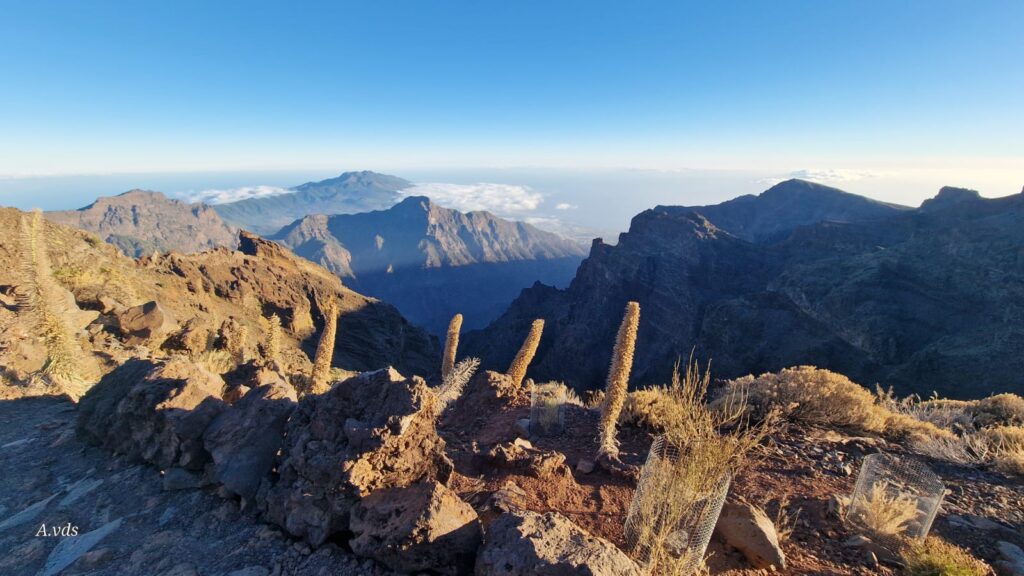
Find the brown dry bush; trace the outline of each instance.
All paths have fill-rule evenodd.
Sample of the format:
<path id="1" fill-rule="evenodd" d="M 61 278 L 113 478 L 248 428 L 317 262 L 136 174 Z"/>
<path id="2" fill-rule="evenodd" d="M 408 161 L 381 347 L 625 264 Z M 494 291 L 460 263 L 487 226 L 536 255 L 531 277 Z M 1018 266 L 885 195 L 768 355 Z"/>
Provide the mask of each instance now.
<path id="1" fill-rule="evenodd" d="M 996 469 L 1007 474 L 1024 476 L 1024 426 L 999 426 L 984 430 L 982 434 L 988 439 L 991 450 L 991 459 Z"/>
<path id="2" fill-rule="evenodd" d="M 952 433 L 900 411 L 894 411 L 891 407 L 895 401 L 884 396 L 880 398 L 843 375 L 811 366 L 799 366 L 757 376 L 748 376 L 727 382 L 715 403 L 735 402 L 735 398 L 744 397 L 753 417 L 758 418 L 772 410 L 777 410 L 789 420 L 816 425 L 842 427 L 864 433 L 879 433 L 896 440 L 905 441 L 936 437 L 952 437 Z"/>
<path id="3" fill-rule="evenodd" d="M 994 572 L 989 565 L 973 556 L 966 550 L 945 541 L 935 536 L 931 536 L 922 541 L 912 544 L 903 555 L 905 566 L 902 573 L 906 576 L 988 576 Z"/>
<path id="4" fill-rule="evenodd" d="M 974 402 L 969 409 L 977 426 L 984 427 L 1000 425 L 1015 426 L 1024 426 L 1024 398 L 1013 393 L 1005 393 L 988 397 Z"/>
<path id="5" fill-rule="evenodd" d="M 653 469 L 645 470 L 644 489 L 637 491 L 633 505 L 639 519 L 633 541 L 643 544 L 641 551 L 649 573 L 672 575 L 689 573 L 696 561 L 693 550 L 679 551 L 672 541 L 680 526 L 692 521 L 688 516 L 699 510 L 739 471 L 749 464 L 750 455 L 764 439 L 776 430 L 777 418 L 770 412 L 756 425 L 751 425 L 746 416 L 744 397 L 735 397 L 736 402 L 724 401 L 714 410 L 706 402 L 710 373 L 701 371 L 695 362 L 690 362 L 682 375 L 677 364 L 670 384 L 659 391 L 659 409 L 665 444 L 679 451 L 679 458 L 659 458 Z"/>
<path id="6" fill-rule="evenodd" d="M 861 525 L 872 535 L 889 537 L 902 535 L 919 515 L 917 501 L 914 497 L 894 491 L 889 490 L 886 482 L 881 481 L 872 485 L 867 494 L 858 496 L 851 506 L 851 520 Z"/>

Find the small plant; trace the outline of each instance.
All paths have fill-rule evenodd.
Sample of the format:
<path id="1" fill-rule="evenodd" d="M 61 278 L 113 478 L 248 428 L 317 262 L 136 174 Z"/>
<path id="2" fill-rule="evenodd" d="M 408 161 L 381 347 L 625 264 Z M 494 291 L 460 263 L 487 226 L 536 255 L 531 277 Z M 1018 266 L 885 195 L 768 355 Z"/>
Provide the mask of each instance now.
<path id="1" fill-rule="evenodd" d="M 336 301 L 331 299 L 325 308 L 324 315 L 324 328 L 317 346 L 311 378 L 312 389 L 313 393 L 321 393 L 327 390 L 330 382 L 330 373 L 335 344 L 338 314 Z"/>
<path id="2" fill-rule="evenodd" d="M 462 395 L 463 390 L 477 370 L 481 361 L 477 358 L 467 358 L 455 365 L 444 378 L 436 391 L 437 401 L 437 408 L 436 412 L 438 416 Z"/>
<path id="3" fill-rule="evenodd" d="M 535 354 L 540 341 L 545 323 L 543 319 L 537 319 L 532 322 L 531 328 L 519 351 L 513 360 L 506 374 L 512 380 L 516 387 L 521 386 L 526 374 L 528 368 Z"/>
<path id="4" fill-rule="evenodd" d="M 567 390 L 565 385 L 559 382 L 551 382 L 543 384 L 535 385 L 532 392 L 530 421 L 530 433 L 548 436 L 556 435 L 562 432 L 563 426 L 563 413 L 566 402 Z"/>
<path id="5" fill-rule="evenodd" d="M 861 525 L 873 535 L 880 536 L 901 536 L 907 532 L 913 522 L 919 518 L 917 499 L 909 495 L 901 493 L 884 481 L 880 481 L 873 484 L 865 494 L 855 497 L 851 509 L 851 518 Z"/>
<path id="6" fill-rule="evenodd" d="M 463 318 L 462 314 L 455 314 L 451 320 L 448 328 L 443 355 L 441 371 L 442 379 L 446 378 L 455 366 L 458 345 Z"/>
<path id="7" fill-rule="evenodd" d="M 991 457 L 996 469 L 1006 474 L 1024 476 L 1024 426 L 998 426 L 982 431 L 988 441 L 991 448 Z"/>
<path id="8" fill-rule="evenodd" d="M 989 565 L 973 556 L 966 550 L 933 536 L 921 541 L 913 543 L 903 554 L 905 566 L 902 572 L 905 576 L 987 576 L 992 573 L 992 569 Z"/>
<path id="9" fill-rule="evenodd" d="M 792 534 L 798 522 L 802 509 L 800 508 L 792 509 L 788 497 L 782 497 L 777 503 L 777 507 L 774 520 L 774 524 L 779 544 L 786 542 Z"/>
<path id="10" fill-rule="evenodd" d="M 626 520 L 626 540 L 651 574 L 682 575 L 692 574 L 704 554 L 732 477 L 749 464 L 751 454 L 764 439 L 777 429 L 777 417 L 771 412 L 753 426 L 746 417 L 745 404 L 741 398 L 713 409 L 706 402 L 707 389 L 710 382 L 710 371 L 701 372 L 697 364 L 691 361 L 682 375 L 677 364 L 670 386 L 664 387 L 664 433 L 652 446 Z"/>
<path id="11" fill-rule="evenodd" d="M 270 317 L 263 319 L 264 329 L 266 336 L 262 347 L 264 360 L 268 362 L 280 362 L 282 334 L 282 327 L 280 319 L 277 314 L 272 314 Z"/>
<path id="12" fill-rule="evenodd" d="M 93 359 L 84 353 L 76 338 L 74 328 L 67 322 L 66 293 L 55 281 L 45 243 L 45 225 L 41 210 L 35 210 L 30 216 L 21 218 L 22 234 L 21 264 L 24 280 L 19 296 L 21 308 L 32 318 L 46 346 L 47 360 L 41 371 L 43 375 L 74 398 L 80 397 L 88 388 L 87 381 L 95 375 L 95 365 Z"/>
<path id="13" fill-rule="evenodd" d="M 631 301 L 626 304 L 624 315 L 617 334 L 607 381 L 606 389 L 601 409 L 598 444 L 598 460 L 619 460 L 618 442 L 616 436 L 618 419 L 627 395 L 628 383 L 633 361 L 640 316 L 640 307 L 637 302 Z"/>

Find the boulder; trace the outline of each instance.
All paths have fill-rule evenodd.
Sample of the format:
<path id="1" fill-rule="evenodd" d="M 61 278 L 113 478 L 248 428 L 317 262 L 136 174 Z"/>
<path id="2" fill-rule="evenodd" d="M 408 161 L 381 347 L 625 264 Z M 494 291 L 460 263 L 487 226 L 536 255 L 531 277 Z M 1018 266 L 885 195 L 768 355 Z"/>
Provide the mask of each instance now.
<path id="1" fill-rule="evenodd" d="M 481 530 L 476 511 L 453 492 L 437 481 L 427 481 L 404 488 L 391 488 L 376 491 L 356 504 L 351 511 L 349 527 L 355 536 L 349 543 L 356 554 L 376 559 L 394 571 L 410 573 L 429 570 L 434 573 L 455 575 L 469 573 L 474 555 L 481 542 Z"/>
<path id="2" fill-rule="evenodd" d="M 715 534 L 726 543 L 740 551 L 753 566 L 763 569 L 768 569 L 773 566 L 779 570 L 786 570 L 785 555 L 780 546 L 777 533 L 772 521 L 761 509 L 745 503 L 725 503 L 715 528 Z"/>
<path id="3" fill-rule="evenodd" d="M 84 440 L 105 446 L 132 459 L 145 461 L 165 469 L 177 466 L 190 470 L 202 470 L 209 457 L 203 446 L 202 436 L 206 428 L 225 407 L 220 397 L 223 384 L 221 378 L 183 356 L 176 356 L 164 362 L 137 360 L 130 361 L 106 375 L 81 399 L 77 428 L 78 433 Z"/>
<path id="4" fill-rule="evenodd" d="M 162 346 L 166 349 L 183 351 L 193 356 L 197 356 L 207 350 L 213 338 L 212 330 L 208 322 L 196 316 L 188 320 L 181 329 L 169 336 Z"/>
<path id="5" fill-rule="evenodd" d="M 155 341 L 177 329 L 177 324 L 169 313 L 156 301 L 149 302 L 129 308 L 117 314 L 116 318 L 121 332 L 126 342 L 132 345 Z"/>
<path id="6" fill-rule="evenodd" d="M 278 453 L 283 444 L 285 424 L 295 407 L 294 389 L 277 385 L 272 382 L 252 389 L 236 403 L 221 413 L 210 425 L 203 434 L 203 445 L 212 457 L 211 477 L 231 493 L 251 502 L 255 497 L 261 481 L 271 473 Z"/>
<path id="7" fill-rule="evenodd" d="M 476 576 L 639 576 L 642 572 L 635 562 L 610 542 L 589 534 L 560 514 L 553 511 L 543 515 L 533 512 L 526 511 L 504 514 L 491 524 L 487 532 L 484 545 L 478 553 L 475 568 Z"/>
<path id="8" fill-rule="evenodd" d="M 321 544 L 333 533 L 348 529 L 350 509 L 356 501 L 379 489 L 409 486 L 425 478 L 446 482 L 453 467 L 445 455 L 445 444 L 436 432 L 434 412 L 437 398 L 420 377 L 406 378 L 390 367 L 338 382 L 325 394 L 304 396 L 286 425 L 286 437 L 276 483 L 264 483 L 257 498 L 268 519 L 315 545 Z"/>

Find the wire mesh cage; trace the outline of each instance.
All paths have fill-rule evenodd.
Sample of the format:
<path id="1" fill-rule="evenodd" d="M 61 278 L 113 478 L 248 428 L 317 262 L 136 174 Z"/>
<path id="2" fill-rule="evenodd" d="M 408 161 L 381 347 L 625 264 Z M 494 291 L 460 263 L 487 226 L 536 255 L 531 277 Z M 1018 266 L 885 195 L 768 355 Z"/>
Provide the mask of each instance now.
<path id="1" fill-rule="evenodd" d="M 881 453 L 865 456 L 845 518 L 848 525 L 863 531 L 876 542 L 892 550 L 897 550 L 910 540 L 925 539 L 938 511 L 945 493 L 945 487 L 938 476 L 921 461 L 910 457 L 901 458 Z"/>
<path id="2" fill-rule="evenodd" d="M 651 447 L 626 518 L 624 533 L 627 546 L 639 562 L 647 567 L 648 572 L 677 576 L 692 574 L 701 564 L 726 498 L 731 479 L 728 475 L 694 482 L 692 476 L 686 473 L 686 453 L 666 440 L 664 436 L 658 436 Z"/>
<path id="3" fill-rule="evenodd" d="M 565 385 L 555 382 L 534 385 L 531 399 L 530 430 L 531 435 L 546 436 L 553 436 L 561 434 L 564 429 L 564 416 L 567 393 Z"/>

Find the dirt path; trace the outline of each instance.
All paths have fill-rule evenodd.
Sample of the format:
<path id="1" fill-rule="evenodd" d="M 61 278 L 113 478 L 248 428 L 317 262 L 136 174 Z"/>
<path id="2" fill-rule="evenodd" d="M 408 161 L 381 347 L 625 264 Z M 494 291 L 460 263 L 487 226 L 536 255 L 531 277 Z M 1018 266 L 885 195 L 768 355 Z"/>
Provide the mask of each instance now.
<path id="1" fill-rule="evenodd" d="M 42 397 L 0 402 L 0 551 L 0 576 L 100 575 L 161 576 L 384 575 L 373 562 L 356 558 L 330 543 L 312 553 L 306 545 L 289 540 L 277 529 L 258 521 L 254 510 L 240 510 L 238 502 L 219 498 L 211 488 L 163 491 L 160 471 L 150 466 L 129 464 L 97 448 L 82 444 L 74 437 L 75 404 L 62 399 Z"/>

